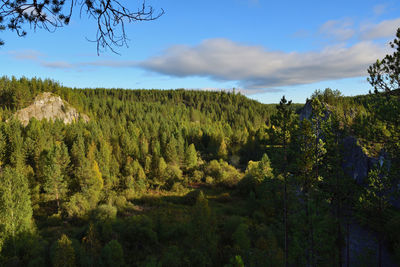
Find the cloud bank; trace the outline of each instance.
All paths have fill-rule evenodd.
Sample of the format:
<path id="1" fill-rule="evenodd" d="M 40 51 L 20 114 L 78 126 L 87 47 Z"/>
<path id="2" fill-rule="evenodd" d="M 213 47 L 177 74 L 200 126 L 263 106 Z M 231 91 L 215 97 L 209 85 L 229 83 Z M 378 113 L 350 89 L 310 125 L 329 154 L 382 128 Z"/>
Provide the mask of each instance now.
<path id="1" fill-rule="evenodd" d="M 225 39 L 209 39 L 196 46 L 185 46 L 179 45 L 169 48 L 160 55 L 139 63 L 140 67 L 153 72 L 178 77 L 197 76 L 226 81 L 233 80 L 238 81 L 241 87 L 248 88 L 267 88 L 294 85 L 307 84 L 322 81 L 362 76 L 366 75 L 366 70 L 369 65 L 387 52 L 384 48 L 367 41 L 358 43 L 351 47 L 337 46 L 331 46 L 317 52 L 298 53 L 294 52 L 270 51 L 258 46 L 248 46 Z"/>
<path id="2" fill-rule="evenodd" d="M 176 45 L 166 49 L 162 54 L 139 63 L 138 66 L 152 72 L 175 77 L 189 77 L 193 76 L 210 78 L 214 80 L 229 81 L 236 81 L 240 87 L 254 90 L 264 88 L 265 90 L 280 87 L 307 84 L 324 81 L 366 76 L 368 66 L 389 52 L 389 48 L 374 41 L 384 38 L 393 38 L 400 23 L 400 18 L 382 21 L 376 24 L 361 24 L 356 27 L 350 18 L 339 20 L 331 20 L 324 23 L 318 30 L 318 34 L 337 44 L 328 46 L 321 50 L 300 53 L 294 52 L 272 51 L 260 46 L 250 46 L 225 39 L 208 39 L 195 46 Z M 376 6 L 376 13 L 384 13 L 384 6 Z M 351 39 L 353 44 L 348 45 Z"/>
<path id="3" fill-rule="evenodd" d="M 389 20 L 385 20 L 377 24 L 373 25 L 367 25 L 363 26 L 361 37 L 361 39 L 366 40 L 372 40 L 382 38 L 390 38 L 396 35 L 396 31 L 400 26 L 400 18 L 396 18 L 398 19 Z"/>

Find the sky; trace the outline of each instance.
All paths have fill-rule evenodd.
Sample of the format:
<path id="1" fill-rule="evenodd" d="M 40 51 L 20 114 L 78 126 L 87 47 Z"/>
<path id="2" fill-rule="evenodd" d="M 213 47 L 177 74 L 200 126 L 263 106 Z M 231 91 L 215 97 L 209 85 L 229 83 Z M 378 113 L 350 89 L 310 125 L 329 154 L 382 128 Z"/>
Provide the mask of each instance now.
<path id="1" fill-rule="evenodd" d="M 347 0 L 326 1 L 218 0 L 187 1 L 181 0 L 147 0 L 146 5 L 152 6 L 156 12 L 162 9 L 166 12 L 158 20 L 127 24 L 128 46 L 116 48 L 118 55 L 107 49 L 98 55 L 95 43 L 87 41 L 95 38 L 97 28 L 95 22 L 87 18 L 76 9 L 69 25 L 50 33 L 42 29 L 28 30 L 27 37 L 18 37 L 14 32 L 6 31 L 0 32 L 0 38 L 6 42 L 0 49 L 0 76 L 51 78 L 65 86 L 82 88 L 170 89 L 223 90 L 234 90 L 263 103 L 277 103 L 283 95 L 297 103 L 303 103 L 315 90 L 328 88 L 340 90 L 344 95 L 366 94 L 371 88 L 366 79 L 368 66 L 392 51 L 387 43 L 393 39 L 400 24 L 400 5 L 399 1 Z M 142 1 L 120 0 L 133 10 L 137 10 Z"/>

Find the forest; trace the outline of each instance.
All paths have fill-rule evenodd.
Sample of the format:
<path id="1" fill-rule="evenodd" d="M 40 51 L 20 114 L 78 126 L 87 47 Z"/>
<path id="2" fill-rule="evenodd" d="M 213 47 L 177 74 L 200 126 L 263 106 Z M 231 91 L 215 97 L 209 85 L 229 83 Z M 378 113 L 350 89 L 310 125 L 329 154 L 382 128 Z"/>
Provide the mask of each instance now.
<path id="1" fill-rule="evenodd" d="M 348 97 L 333 89 L 316 90 L 305 104 L 295 104 L 283 97 L 279 104 L 263 104 L 234 92 L 211 92 L 179 89 L 169 90 L 80 89 L 66 87 L 53 80 L 1 77 L 0 82 L 0 266 L 298 266 L 397 266 L 400 262 L 400 217 L 398 195 L 400 163 L 400 95 L 398 90 Z M 60 97 L 91 120 L 66 124 L 59 120 L 37 120 L 32 118 L 25 127 L 13 114 L 32 103 L 36 96 L 44 92 L 50 92 Z M 370 233 L 372 246 L 354 247 L 355 232 L 361 229 Z M 358 166 L 362 158 L 366 166 Z"/>

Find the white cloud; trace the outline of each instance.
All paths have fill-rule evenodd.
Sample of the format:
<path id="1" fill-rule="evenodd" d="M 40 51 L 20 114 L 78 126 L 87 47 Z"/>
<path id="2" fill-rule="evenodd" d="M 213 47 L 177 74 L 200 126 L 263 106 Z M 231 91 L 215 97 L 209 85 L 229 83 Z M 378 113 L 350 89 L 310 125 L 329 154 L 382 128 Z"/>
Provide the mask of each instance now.
<path id="1" fill-rule="evenodd" d="M 353 28 L 353 23 L 352 21 L 348 19 L 343 19 L 345 20 L 330 20 L 326 22 L 320 27 L 319 32 L 321 34 L 329 38 L 332 38 L 339 41 L 344 41 L 350 39 L 354 36 L 356 32 Z"/>
<path id="2" fill-rule="evenodd" d="M 385 20 L 377 24 L 373 24 L 363 25 L 361 29 L 361 39 L 364 40 L 372 40 L 382 38 L 394 37 L 396 33 L 396 31 L 400 26 L 400 18 L 396 18 L 398 19 L 386 20 Z"/>
<path id="3" fill-rule="evenodd" d="M 307 84 L 322 81 L 362 76 L 366 75 L 366 70 L 369 65 L 386 53 L 385 49 L 370 42 L 361 42 L 351 47 L 335 46 L 327 47 L 321 51 L 300 53 L 295 52 L 269 51 L 260 46 L 249 46 L 236 43 L 226 39 L 209 39 L 196 46 L 174 46 L 166 50 L 163 54 L 140 63 L 141 68 L 162 74 L 178 77 L 198 76 L 211 78 L 215 80 L 238 81 L 241 87 L 253 89 L 258 88 L 272 88 L 291 85 Z"/>

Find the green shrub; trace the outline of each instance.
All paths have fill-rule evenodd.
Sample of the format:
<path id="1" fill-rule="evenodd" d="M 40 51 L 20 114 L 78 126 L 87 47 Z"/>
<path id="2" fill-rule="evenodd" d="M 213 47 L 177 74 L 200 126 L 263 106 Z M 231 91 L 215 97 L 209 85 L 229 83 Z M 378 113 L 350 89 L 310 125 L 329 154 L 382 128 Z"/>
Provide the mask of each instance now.
<path id="1" fill-rule="evenodd" d="M 107 204 L 102 204 L 101 206 L 100 204 L 94 212 L 93 216 L 96 221 L 102 221 L 102 222 L 115 219 L 117 214 L 117 208 L 111 205 Z"/>

